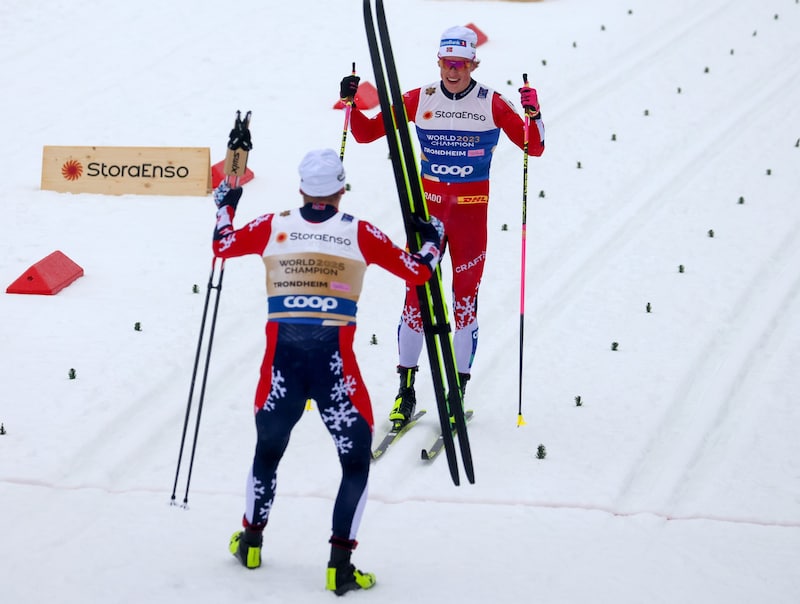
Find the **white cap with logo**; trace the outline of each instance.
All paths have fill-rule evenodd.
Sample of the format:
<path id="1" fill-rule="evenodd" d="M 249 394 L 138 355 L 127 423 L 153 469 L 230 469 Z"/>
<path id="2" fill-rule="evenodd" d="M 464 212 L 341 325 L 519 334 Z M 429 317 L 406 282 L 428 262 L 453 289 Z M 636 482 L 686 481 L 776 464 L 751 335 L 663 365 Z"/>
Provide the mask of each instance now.
<path id="1" fill-rule="evenodd" d="M 310 197 L 325 197 L 335 194 L 345 186 L 345 172 L 339 155 L 331 149 L 321 149 L 308 152 L 300 163 L 298 170 L 301 179 L 300 186 L 301 191 Z"/>
<path id="2" fill-rule="evenodd" d="M 468 27 L 460 26 L 454 26 L 444 31 L 441 36 L 440 45 L 438 55 L 441 58 L 456 57 L 463 58 L 474 61 L 476 57 L 476 51 L 478 38 L 476 32 Z"/>

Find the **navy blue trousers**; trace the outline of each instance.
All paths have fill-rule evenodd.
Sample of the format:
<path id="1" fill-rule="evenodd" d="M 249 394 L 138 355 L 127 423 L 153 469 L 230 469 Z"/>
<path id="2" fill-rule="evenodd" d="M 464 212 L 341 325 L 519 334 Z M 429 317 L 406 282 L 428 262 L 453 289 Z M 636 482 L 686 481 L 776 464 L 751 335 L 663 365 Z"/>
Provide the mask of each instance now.
<path id="1" fill-rule="evenodd" d="M 266 348 L 255 398 L 255 417 L 257 440 L 251 473 L 248 478 L 246 500 L 245 525 L 260 527 L 266 525 L 275 496 L 279 463 L 287 447 L 291 432 L 303 413 L 308 398 L 315 401 L 322 419 L 336 446 L 342 471 L 341 480 L 333 511 L 332 536 L 346 540 L 355 540 L 367 496 L 367 485 L 370 466 L 373 420 L 370 401 L 353 352 L 354 325 L 338 327 L 291 323 L 268 322 L 266 328 Z"/>

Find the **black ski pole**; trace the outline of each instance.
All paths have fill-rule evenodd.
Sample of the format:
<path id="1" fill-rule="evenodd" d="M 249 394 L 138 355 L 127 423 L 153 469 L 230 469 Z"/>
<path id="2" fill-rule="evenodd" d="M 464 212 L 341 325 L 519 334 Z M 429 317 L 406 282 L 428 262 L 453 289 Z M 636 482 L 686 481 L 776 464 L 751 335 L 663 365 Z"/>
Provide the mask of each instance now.
<path id="1" fill-rule="evenodd" d="M 200 423 L 208 376 L 213 342 L 224 274 L 225 258 L 219 261 L 219 271 L 215 284 L 215 277 L 217 266 L 217 256 L 212 261 L 194 363 L 187 404 L 170 504 L 176 505 L 175 499 L 193 400 L 195 387 L 205 332 L 211 292 L 216 292 L 210 327 L 200 391 L 198 399 L 198 405 L 184 497 L 181 507 L 188 508 L 188 496 L 199 432 Z M 234 126 L 230 134 L 224 167 L 227 183 L 233 188 L 237 187 L 245 173 L 249 152 L 252 147 L 249 128 L 251 112 L 247 112 L 245 119 L 240 118 L 242 113 L 238 111 Z"/>
<path id="2" fill-rule="evenodd" d="M 340 160 L 344 160 L 345 149 L 349 127 L 351 114 L 354 102 L 355 101 L 348 101 L 345 105 L 345 112 L 341 143 L 340 148 Z M 352 64 L 352 75 L 356 76 L 356 70 L 355 61 Z"/>
<path id="3" fill-rule="evenodd" d="M 185 443 L 191 412 L 194 391 L 202 347 L 205 331 L 205 325 L 213 284 L 214 274 L 216 266 L 216 258 L 214 258 L 210 275 L 209 276 L 199 335 L 190 385 L 185 417 L 180 444 L 175 476 L 171 498 L 171 505 L 176 505 L 175 501 L 178 481 Z"/>
<path id="4" fill-rule="evenodd" d="M 190 456 L 186 482 L 184 498 L 181 506 L 185 508 L 188 506 L 188 496 L 198 439 L 200 423 L 205 395 L 211 356 L 213 341 L 215 330 L 223 280 L 225 260 L 223 258 L 220 263 L 220 268 L 217 282 L 214 286 L 210 278 L 209 285 L 209 290 L 214 289 L 216 293 L 210 328 L 203 373 L 198 401 L 197 411 L 194 434 Z M 212 262 L 212 276 L 213 276 L 216 264 L 216 256 Z"/>

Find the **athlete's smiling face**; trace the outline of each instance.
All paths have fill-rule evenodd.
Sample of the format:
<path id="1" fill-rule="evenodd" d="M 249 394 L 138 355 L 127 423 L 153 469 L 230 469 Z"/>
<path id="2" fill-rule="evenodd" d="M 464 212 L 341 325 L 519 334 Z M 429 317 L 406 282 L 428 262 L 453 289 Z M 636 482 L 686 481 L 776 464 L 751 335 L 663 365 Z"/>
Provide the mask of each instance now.
<path id="1" fill-rule="evenodd" d="M 441 78 L 446 90 L 452 94 L 457 94 L 463 91 L 468 87 L 471 80 L 471 74 L 477 66 L 477 63 L 463 58 L 440 58 L 438 62 L 440 69 Z"/>

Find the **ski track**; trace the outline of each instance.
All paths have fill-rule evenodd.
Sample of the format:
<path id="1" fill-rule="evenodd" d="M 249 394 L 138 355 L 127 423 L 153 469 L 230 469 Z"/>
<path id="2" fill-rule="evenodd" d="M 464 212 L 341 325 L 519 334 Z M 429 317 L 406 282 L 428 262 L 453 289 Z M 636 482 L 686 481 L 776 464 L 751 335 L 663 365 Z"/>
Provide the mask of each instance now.
<path id="1" fill-rule="evenodd" d="M 584 245 L 576 246 L 573 239 L 555 249 L 541 264 L 545 266 L 559 266 L 559 270 L 541 271 L 547 276 L 537 291 L 533 312 L 545 322 L 555 321 L 568 307 L 567 302 L 583 288 L 591 275 L 596 274 L 612 253 L 620 253 L 630 242 L 635 234 L 647 224 L 657 222 L 659 213 L 665 211 L 661 203 L 673 191 L 684 188 L 687 181 L 700 170 L 705 157 L 714 154 L 713 149 L 723 148 L 739 136 L 742 122 L 784 86 L 790 86 L 800 73 L 796 65 L 793 71 L 765 70 L 762 80 L 749 88 L 743 98 L 748 102 L 735 105 L 735 109 L 724 115 L 726 120 L 712 123 L 701 133 L 695 133 L 694 155 L 671 154 L 672 161 L 667 165 L 662 164 L 656 180 L 651 173 L 635 175 L 629 183 L 619 184 L 617 190 L 634 192 L 631 203 L 620 211 L 608 215 L 608 219 L 596 225 L 591 236 L 583 239 Z"/>
<path id="2" fill-rule="evenodd" d="M 796 243 L 800 221 L 783 223 L 781 228 L 785 234 L 779 246 L 741 292 L 724 324 L 728 329 L 715 335 L 698 353 L 691 372 L 687 374 L 678 389 L 659 428 L 623 483 L 618 501 L 621 509 L 629 509 L 638 502 L 648 502 L 651 508 L 663 505 L 670 509 L 678 503 L 680 482 L 690 477 L 692 468 L 699 464 L 708 443 L 709 434 L 721 426 L 737 404 L 744 405 L 746 401 L 737 400 L 736 393 L 748 375 L 757 372 L 758 352 L 762 350 L 775 327 L 772 323 L 773 316 L 779 316 L 780 309 L 791 303 L 800 290 L 800 279 L 786 283 L 785 267 L 800 264 L 800 247 Z M 800 70 L 796 70 L 774 76 L 766 69 L 760 86 L 753 86 L 758 92 L 742 110 L 736 114 L 714 145 L 704 144 L 703 149 L 724 148 L 735 135 L 736 125 L 780 89 L 800 77 Z M 696 408 L 705 408 L 709 422 L 698 421 Z M 782 302 L 774 306 L 770 301 L 779 298 Z M 709 405 L 717 406 L 713 413 L 707 410 Z M 729 376 L 721 381 L 720 375 Z"/>
<path id="3" fill-rule="evenodd" d="M 724 429 L 725 423 L 737 406 L 748 405 L 750 401 L 737 396 L 744 381 L 759 373 L 759 357 L 779 326 L 775 318 L 800 295 L 800 277 L 790 280 L 785 279 L 787 268 L 800 265 L 800 244 L 797 240 L 798 220 L 783 239 L 778 247 L 743 290 L 723 323 L 727 329 L 721 329 L 695 356 L 691 371 L 685 375 L 675 394 L 659 427 L 622 485 L 616 506 L 623 512 L 645 509 L 668 515 L 695 482 L 703 479 L 703 475 L 692 473 L 714 441 L 711 435 Z"/>
<path id="4" fill-rule="evenodd" d="M 546 116 L 547 124 L 557 124 L 560 119 L 567 119 L 584 111 L 585 107 L 593 105 L 592 99 L 600 98 L 610 91 L 623 87 L 629 79 L 631 73 L 645 72 L 644 66 L 652 63 L 655 58 L 677 45 L 680 40 L 688 36 L 725 11 L 727 3 L 723 2 L 715 6 L 700 6 L 693 19 L 686 22 L 678 21 L 675 26 L 677 30 L 666 26 L 661 28 L 656 36 L 645 40 L 646 47 L 637 47 L 635 52 L 626 49 L 605 61 L 605 69 L 601 72 L 604 76 L 598 77 L 598 71 L 592 71 L 589 81 L 593 83 L 588 89 L 585 85 L 587 78 L 583 75 L 570 82 L 563 83 L 563 88 L 572 91 L 579 90 L 581 94 L 568 96 L 560 105 L 555 104 L 553 111 Z"/>
<path id="5" fill-rule="evenodd" d="M 684 376 L 660 423 L 644 446 L 641 457 L 633 461 L 619 491 L 614 509 L 625 514 L 644 510 L 670 518 L 691 485 L 703 480 L 703 472 L 698 471 L 716 433 L 724 429 L 726 421 L 737 408 L 749 404 L 735 395 L 745 380 L 758 373 L 759 352 L 768 346 L 778 327 L 770 318 L 795 300 L 800 292 L 800 280 L 785 282 L 785 267 L 800 264 L 800 248 L 794 242 L 800 223 L 781 224 L 782 241 L 766 265 L 761 267 L 740 294 L 724 324 L 735 328 L 717 334 L 697 351 L 691 371 Z M 617 190 L 634 192 L 628 205 L 603 217 L 590 236 L 582 237 L 578 246 L 573 238 L 556 248 L 539 264 L 550 268 L 529 301 L 529 312 L 542 325 L 553 325 L 559 322 L 590 281 L 603 279 L 603 268 L 611 259 L 624 254 L 667 210 L 661 203 L 703 173 L 703 167 L 716 150 L 732 147 L 742 135 L 742 124 L 785 87 L 791 87 L 800 75 L 797 65 L 787 69 L 779 57 L 771 57 L 773 69 L 766 65 L 761 77 L 742 90 L 737 104 L 693 134 L 692 155 L 670 154 L 668 163 L 661 165 L 656 178 L 650 173 L 632 175 L 629 183 L 617 185 Z M 649 59 L 719 14 L 726 7 L 717 5 L 676 33 L 666 34 L 650 47 L 645 59 L 629 64 L 592 88 L 576 106 L 585 106 L 587 97 L 610 90 L 624 78 L 627 71 Z M 507 369 L 507 354 L 498 354 L 489 366 L 499 372 Z M 508 332 L 497 350 L 514 349 L 516 333 Z M 695 414 L 698 405 L 705 408 L 704 421 L 697 421 Z M 567 117 L 571 111 L 567 106 L 558 117 Z"/>

